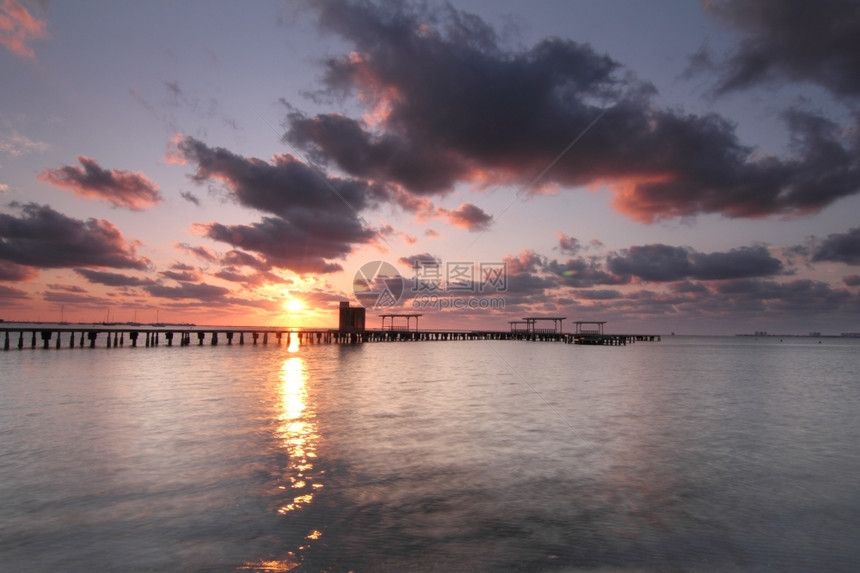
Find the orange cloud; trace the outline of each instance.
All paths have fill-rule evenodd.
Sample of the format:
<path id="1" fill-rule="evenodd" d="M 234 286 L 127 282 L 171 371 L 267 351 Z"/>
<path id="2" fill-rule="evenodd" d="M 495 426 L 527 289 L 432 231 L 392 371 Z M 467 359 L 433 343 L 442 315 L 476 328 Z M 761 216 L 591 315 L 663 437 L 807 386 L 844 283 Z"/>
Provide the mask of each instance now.
<path id="1" fill-rule="evenodd" d="M 34 59 L 36 54 L 28 44 L 33 41 L 44 38 L 46 34 L 46 27 L 45 22 L 34 17 L 16 0 L 3 0 L 0 6 L 0 43 L 12 52 L 22 57 Z"/>

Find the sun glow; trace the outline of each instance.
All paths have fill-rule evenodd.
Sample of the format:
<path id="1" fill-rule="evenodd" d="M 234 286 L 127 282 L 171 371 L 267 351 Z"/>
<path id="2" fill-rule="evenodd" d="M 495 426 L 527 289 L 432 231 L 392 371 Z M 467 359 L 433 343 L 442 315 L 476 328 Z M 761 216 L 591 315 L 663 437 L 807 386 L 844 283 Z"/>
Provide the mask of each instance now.
<path id="1" fill-rule="evenodd" d="M 305 306 L 304 302 L 300 299 L 296 298 L 291 298 L 284 302 L 284 307 L 288 312 L 295 313 L 299 312 L 303 310 Z"/>

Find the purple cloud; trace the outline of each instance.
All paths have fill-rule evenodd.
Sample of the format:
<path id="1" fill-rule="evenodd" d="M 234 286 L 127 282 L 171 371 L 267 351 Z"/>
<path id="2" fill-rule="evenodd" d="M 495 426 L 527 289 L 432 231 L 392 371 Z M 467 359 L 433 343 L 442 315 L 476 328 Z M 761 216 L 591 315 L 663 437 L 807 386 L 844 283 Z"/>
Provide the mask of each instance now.
<path id="1" fill-rule="evenodd" d="M 107 201 L 117 207 L 122 207 L 137 211 L 144 210 L 153 206 L 160 202 L 162 198 L 157 185 L 141 173 L 125 171 L 104 169 L 93 159 L 83 156 L 77 156 L 82 167 L 64 166 L 57 169 L 46 169 L 37 176 L 39 180 L 61 188 L 69 189 L 79 196 Z"/>

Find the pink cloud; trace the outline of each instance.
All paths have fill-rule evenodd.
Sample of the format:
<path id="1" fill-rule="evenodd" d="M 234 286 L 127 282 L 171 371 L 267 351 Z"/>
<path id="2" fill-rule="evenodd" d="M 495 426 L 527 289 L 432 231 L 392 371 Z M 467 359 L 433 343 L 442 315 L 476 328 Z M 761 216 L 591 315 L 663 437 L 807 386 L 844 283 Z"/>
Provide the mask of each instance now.
<path id="1" fill-rule="evenodd" d="M 493 217 L 476 205 L 469 203 L 464 203 L 454 210 L 447 209 L 439 207 L 437 210 L 438 215 L 446 218 L 450 224 L 471 231 L 479 231 L 486 230 L 492 222 Z"/>
<path id="2" fill-rule="evenodd" d="M 44 38 L 46 34 L 46 27 L 45 22 L 34 17 L 16 0 L 3 0 L 0 6 L 0 43 L 16 55 L 27 58 L 34 59 L 36 54 L 28 44 L 33 41 Z"/>
<path id="3" fill-rule="evenodd" d="M 64 166 L 57 169 L 46 169 L 37 176 L 39 180 L 61 188 L 69 189 L 79 196 L 107 201 L 118 207 L 122 207 L 137 211 L 144 210 L 157 204 L 162 198 L 157 185 L 140 172 L 123 171 L 114 169 L 110 170 L 103 169 L 96 160 L 83 156 L 77 156 L 82 167 Z"/>

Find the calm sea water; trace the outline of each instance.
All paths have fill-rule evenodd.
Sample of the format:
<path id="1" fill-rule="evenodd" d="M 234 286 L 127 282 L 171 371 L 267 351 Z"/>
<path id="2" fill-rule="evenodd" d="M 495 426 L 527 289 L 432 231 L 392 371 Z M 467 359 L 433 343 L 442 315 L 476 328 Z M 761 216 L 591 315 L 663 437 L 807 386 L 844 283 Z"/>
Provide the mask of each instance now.
<path id="1" fill-rule="evenodd" d="M 291 352 L 284 345 L 0 350 L 0 570 L 13 571 L 853 571 L 860 562 L 860 341 L 843 339 L 665 337 L 662 342 L 608 348 L 506 341 L 377 343 L 356 346 L 310 345 Z"/>

